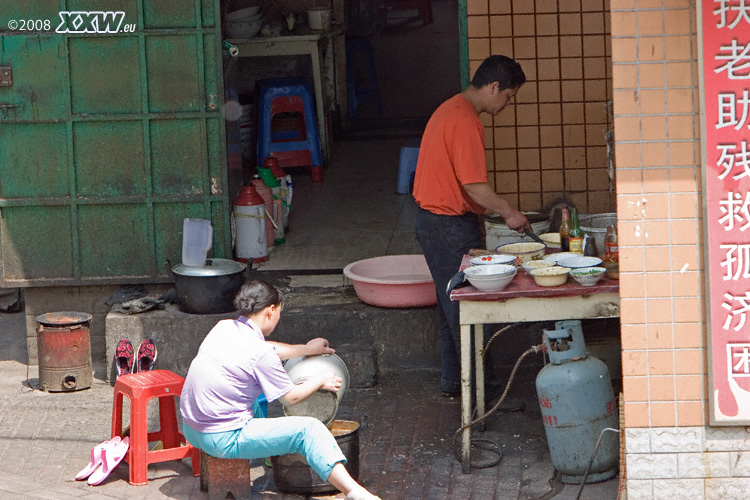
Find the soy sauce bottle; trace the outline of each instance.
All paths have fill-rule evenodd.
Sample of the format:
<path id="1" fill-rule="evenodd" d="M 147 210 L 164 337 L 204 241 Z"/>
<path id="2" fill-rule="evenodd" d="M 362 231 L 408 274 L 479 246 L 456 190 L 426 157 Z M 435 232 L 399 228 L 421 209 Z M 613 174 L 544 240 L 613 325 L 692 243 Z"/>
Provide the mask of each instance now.
<path id="1" fill-rule="evenodd" d="M 569 235 L 571 227 L 570 218 L 570 214 L 568 208 L 564 207 L 562 210 L 562 218 L 560 227 L 559 231 L 560 237 L 561 251 L 566 252 L 570 251 L 569 242 Z"/>
<path id="2" fill-rule="evenodd" d="M 579 218 L 577 208 L 572 208 L 572 214 L 571 229 L 569 233 L 569 251 L 572 252 L 583 254 L 583 246 L 584 234 L 579 225 Z"/>

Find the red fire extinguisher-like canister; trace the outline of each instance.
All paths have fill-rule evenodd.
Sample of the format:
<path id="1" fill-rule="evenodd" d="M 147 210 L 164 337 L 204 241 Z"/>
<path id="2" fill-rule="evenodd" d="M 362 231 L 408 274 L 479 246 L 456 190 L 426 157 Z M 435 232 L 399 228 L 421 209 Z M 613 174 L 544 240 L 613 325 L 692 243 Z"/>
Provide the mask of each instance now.
<path id="1" fill-rule="evenodd" d="M 235 201 L 233 215 L 233 220 L 235 235 L 235 257 L 237 261 L 245 262 L 260 263 L 268 260 L 268 256 L 265 202 L 252 184 L 244 187 Z"/>

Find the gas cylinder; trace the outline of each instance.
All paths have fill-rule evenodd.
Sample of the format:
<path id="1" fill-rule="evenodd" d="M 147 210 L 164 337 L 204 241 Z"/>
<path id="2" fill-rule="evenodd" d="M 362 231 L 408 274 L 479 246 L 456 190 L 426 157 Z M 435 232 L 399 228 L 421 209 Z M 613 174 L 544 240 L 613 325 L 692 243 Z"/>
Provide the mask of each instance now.
<path id="1" fill-rule="evenodd" d="M 244 187 L 235 201 L 233 215 L 236 242 L 235 247 L 235 257 L 237 261 L 259 263 L 268 260 L 267 234 L 265 210 L 265 202 L 252 184 Z"/>
<path id="2" fill-rule="evenodd" d="M 273 219 L 280 222 L 274 226 L 274 241 L 275 245 L 283 244 L 285 240 L 283 222 L 283 201 L 281 193 L 281 187 L 279 182 L 273 175 L 271 169 L 264 166 L 265 167 L 256 167 L 259 175 L 267 186 L 271 189 L 274 202 L 273 209 Z"/>
<path id="3" fill-rule="evenodd" d="M 274 247 L 274 229 L 279 226 L 280 220 L 280 210 L 274 211 L 274 204 L 279 205 L 281 200 L 274 200 L 272 191 L 256 173 L 252 178 L 251 181 L 257 192 L 263 199 L 265 203 L 267 240 L 266 243 L 270 252 Z M 278 218 L 274 219 L 274 214 L 278 214 Z"/>
<path id="4" fill-rule="evenodd" d="M 548 350 L 550 361 L 539 373 L 536 379 L 536 388 L 552 462 L 554 466 L 562 475 L 562 482 L 570 484 L 581 484 L 602 429 L 619 427 L 615 401 L 608 369 L 602 361 L 587 354 L 580 320 L 568 320 L 555 322 L 555 330 L 544 330 L 544 341 Z M 617 437 L 610 433 L 604 433 L 587 478 L 587 483 L 601 482 L 614 477 L 617 472 L 619 449 Z"/>
<path id="5" fill-rule="evenodd" d="M 282 210 L 282 220 L 285 232 L 289 232 L 289 216 L 291 211 L 293 191 L 293 184 L 291 176 L 285 173 L 283 169 L 279 164 L 277 159 L 273 157 L 269 157 L 264 160 L 264 166 L 270 168 L 273 175 L 279 183 L 281 188 Z"/>

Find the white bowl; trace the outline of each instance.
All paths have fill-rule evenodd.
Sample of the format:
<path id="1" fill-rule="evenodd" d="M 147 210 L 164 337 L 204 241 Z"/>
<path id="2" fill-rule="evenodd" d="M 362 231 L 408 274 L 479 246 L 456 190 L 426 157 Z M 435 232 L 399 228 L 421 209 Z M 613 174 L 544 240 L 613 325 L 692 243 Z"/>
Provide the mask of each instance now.
<path id="1" fill-rule="evenodd" d="M 253 16 L 259 16 L 261 7 L 262 6 L 258 5 L 245 8 L 230 12 L 225 15 L 225 21 L 236 21 L 245 20 Z"/>
<path id="2" fill-rule="evenodd" d="M 552 262 L 542 259 L 538 260 L 533 260 L 525 262 L 522 265 L 523 269 L 529 274 L 531 270 L 545 267 L 550 267 L 554 265 Z"/>
<path id="3" fill-rule="evenodd" d="M 559 233 L 544 233 L 539 235 L 539 238 L 543 240 L 547 244 L 548 248 L 561 248 L 560 235 Z"/>
<path id="4" fill-rule="evenodd" d="M 567 281 L 570 269 L 565 267 L 557 266 L 551 266 L 531 270 L 530 273 L 538 286 L 547 287 L 551 287 L 563 285 Z"/>
<path id="5" fill-rule="evenodd" d="M 502 264 L 495 264 L 497 265 L 475 266 L 465 269 L 464 272 L 467 278 L 472 285 L 479 290 L 489 292 L 503 290 L 514 278 L 518 269 L 513 266 Z M 497 269 L 493 272 L 482 272 L 489 269 L 496 268 L 505 268 L 505 270 Z"/>
<path id="6" fill-rule="evenodd" d="M 507 264 L 514 265 L 516 261 L 516 256 L 512 255 L 504 254 L 495 254 L 493 255 L 484 255 L 472 258 L 470 261 L 471 266 L 478 265 L 503 264 Z"/>
<path id="7" fill-rule="evenodd" d="M 240 21 L 236 22 L 226 22 L 226 33 L 228 38 L 247 38 L 255 36 L 261 29 L 264 20 L 262 16 L 260 18 L 251 22 L 244 22 Z"/>
<path id="8" fill-rule="evenodd" d="M 553 265 L 557 265 L 558 261 L 568 257 L 572 257 L 583 256 L 579 253 L 573 252 L 558 252 L 556 253 L 552 253 L 544 256 L 543 260 L 549 261 L 553 263 Z"/>
<path id="9" fill-rule="evenodd" d="M 570 268 L 581 268 L 597 266 L 602 263 L 602 259 L 597 257 L 589 256 L 579 256 L 573 256 L 567 257 L 557 260 L 557 265 Z"/>
<path id="10" fill-rule="evenodd" d="M 493 279 L 497 277 L 505 276 L 516 273 L 517 269 L 515 266 L 507 264 L 493 264 L 489 265 L 483 265 L 471 266 L 465 269 L 464 268 L 464 273 L 467 277 L 471 277 L 477 279 Z"/>
<path id="11" fill-rule="evenodd" d="M 572 269 L 569 273 L 581 286 L 593 286 L 603 277 L 607 270 L 602 267 L 587 267 L 583 268 Z"/>
<path id="12" fill-rule="evenodd" d="M 546 248 L 546 244 L 535 242 L 521 242 L 517 243 L 509 243 L 498 246 L 495 250 L 497 253 L 508 254 L 516 256 L 521 263 L 531 260 L 541 259 L 544 256 Z"/>

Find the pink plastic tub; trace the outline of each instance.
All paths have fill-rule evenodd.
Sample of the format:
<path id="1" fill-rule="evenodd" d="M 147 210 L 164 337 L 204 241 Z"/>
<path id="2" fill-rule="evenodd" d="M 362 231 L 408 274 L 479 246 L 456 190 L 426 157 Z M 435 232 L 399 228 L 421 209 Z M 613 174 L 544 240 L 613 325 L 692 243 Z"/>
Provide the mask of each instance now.
<path id="1" fill-rule="evenodd" d="M 406 308 L 436 305 L 437 301 L 435 286 L 423 255 L 393 255 L 372 258 L 354 262 L 346 266 L 343 271 L 345 276 L 352 281 L 358 297 L 365 303 L 381 307 L 394 308 Z"/>

